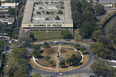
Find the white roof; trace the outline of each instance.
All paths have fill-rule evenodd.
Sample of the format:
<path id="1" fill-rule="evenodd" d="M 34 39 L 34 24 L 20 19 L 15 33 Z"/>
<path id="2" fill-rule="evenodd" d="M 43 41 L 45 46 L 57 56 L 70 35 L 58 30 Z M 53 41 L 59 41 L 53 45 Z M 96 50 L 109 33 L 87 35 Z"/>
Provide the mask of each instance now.
<path id="1" fill-rule="evenodd" d="M 18 4 L 15 3 L 2 3 L 1 6 L 14 6 L 19 4 L 17 3 Z"/>

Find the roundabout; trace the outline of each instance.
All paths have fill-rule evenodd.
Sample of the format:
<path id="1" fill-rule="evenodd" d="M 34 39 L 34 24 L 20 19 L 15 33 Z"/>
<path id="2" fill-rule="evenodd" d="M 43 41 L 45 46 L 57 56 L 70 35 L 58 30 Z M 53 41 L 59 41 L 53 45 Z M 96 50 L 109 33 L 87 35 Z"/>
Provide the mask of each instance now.
<path id="1" fill-rule="evenodd" d="M 46 75 L 46 74 L 49 75 L 54 75 L 52 74 L 63 72 L 65 75 L 66 73 L 69 74 L 69 73 L 66 72 L 75 73 L 76 71 L 80 71 L 79 70 L 87 65 L 89 60 L 89 55 L 85 54 L 83 54 L 79 51 L 74 48 L 73 45 L 76 43 L 70 43 L 70 42 L 66 44 L 67 43 L 58 42 L 57 46 L 55 46 L 57 45 L 52 42 L 48 42 L 49 44 L 50 46 L 51 44 L 51 48 L 55 48 L 58 50 L 56 52 L 58 53 L 53 53 L 51 56 L 51 59 L 55 60 L 56 63 L 54 63 L 55 65 L 54 66 L 56 67 L 51 67 L 50 65 L 50 67 L 43 65 L 40 63 L 39 63 L 36 61 L 37 59 L 33 59 L 34 57 L 30 59 L 30 63 L 32 66 L 32 72 L 38 72 L 42 73 Z M 81 64 L 75 65 L 77 66 L 71 65 L 73 66 L 63 67 L 63 68 L 59 65 L 60 61 L 57 56 L 59 55 L 65 59 L 66 59 L 66 54 L 62 53 L 61 52 L 63 52 L 62 49 L 69 49 L 70 51 L 70 49 L 74 51 L 75 52 L 76 52 L 81 55 L 81 58 L 79 62 Z M 58 52 L 60 49 L 60 53 L 59 54 Z M 35 62 L 33 61 L 35 60 Z"/>

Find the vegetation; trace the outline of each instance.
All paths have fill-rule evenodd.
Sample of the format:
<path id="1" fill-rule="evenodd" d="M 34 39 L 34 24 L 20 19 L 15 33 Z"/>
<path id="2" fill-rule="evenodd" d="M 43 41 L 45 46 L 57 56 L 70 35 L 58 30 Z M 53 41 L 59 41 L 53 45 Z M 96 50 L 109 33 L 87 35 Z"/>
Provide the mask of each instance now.
<path id="1" fill-rule="evenodd" d="M 80 34 L 86 38 L 90 36 L 91 36 L 95 29 L 96 25 L 95 23 L 89 21 L 85 21 L 81 26 L 80 28 L 81 30 Z"/>
<path id="2" fill-rule="evenodd" d="M 56 15 L 55 20 L 60 20 L 60 18 L 61 17 L 57 16 Z"/>
<path id="3" fill-rule="evenodd" d="M 66 29 L 62 29 L 64 30 L 61 30 L 61 34 L 63 37 L 64 38 L 72 38 L 70 31 Z"/>
<path id="4" fill-rule="evenodd" d="M 94 8 L 97 15 L 101 16 L 102 15 L 105 13 L 104 6 L 99 4 L 97 4 Z"/>
<path id="5" fill-rule="evenodd" d="M 55 61 L 52 57 L 53 54 L 57 53 L 57 48 L 45 48 L 45 49 L 40 51 L 40 56 L 36 61 L 40 64 L 47 67 L 53 67 L 53 69 L 56 65 L 56 59 Z"/>
<path id="6" fill-rule="evenodd" d="M 58 14 L 63 14 L 63 11 L 62 10 L 58 10 Z"/>
<path id="7" fill-rule="evenodd" d="M 8 9 L 8 13 L 9 12 L 11 17 L 14 17 L 15 15 L 15 8 L 13 8 L 9 7 Z"/>
<path id="8" fill-rule="evenodd" d="M 67 64 L 72 65 L 78 64 L 80 62 L 80 58 L 78 57 L 74 54 L 72 54 L 71 58 L 68 58 L 67 63 Z"/>
<path id="9" fill-rule="evenodd" d="M 32 77 L 43 77 L 38 73 L 34 73 Z"/>
<path id="10" fill-rule="evenodd" d="M 40 14 L 42 13 L 38 11 L 37 13 L 36 11 L 36 14 Z"/>
<path id="11" fill-rule="evenodd" d="M 52 14 L 48 11 L 46 11 L 46 14 Z"/>
<path id="12" fill-rule="evenodd" d="M 66 60 L 62 60 L 62 62 L 61 60 L 59 64 L 61 67 L 65 67 L 66 66 L 65 61 Z"/>
<path id="13" fill-rule="evenodd" d="M 79 45 L 78 43 L 73 46 L 78 50 L 80 49 L 80 43 Z"/>
<path id="14" fill-rule="evenodd" d="M 102 58 L 105 59 L 111 59 L 112 51 L 110 49 L 106 48 L 104 44 L 99 42 L 91 44 L 91 46 L 90 47 L 97 56 Z"/>
<path id="15" fill-rule="evenodd" d="M 49 48 L 50 47 L 48 43 L 46 42 L 44 42 L 42 46 L 42 47 L 47 48 Z"/>
<path id="16" fill-rule="evenodd" d="M 106 77 L 115 77 L 116 75 L 116 69 L 111 66 L 109 66 L 100 61 L 96 61 L 98 62 L 94 62 L 91 66 L 91 70 L 99 77 L 99 76 Z"/>
<path id="17" fill-rule="evenodd" d="M 8 77 L 28 77 L 28 63 L 26 57 L 25 53 L 26 55 L 26 49 L 24 48 L 20 48 L 14 47 L 13 50 L 13 56 L 15 59 L 15 64 L 10 68 L 8 73 Z"/>
<path id="18" fill-rule="evenodd" d="M 80 32 L 81 30 L 80 34 L 85 38 L 89 38 L 90 37 L 97 26 L 96 23 L 97 20 L 96 19 L 95 12 L 92 5 L 85 0 L 73 0 L 71 1 L 72 11 L 72 16 L 75 30 L 76 28 L 80 28 Z"/>
<path id="19" fill-rule="evenodd" d="M 35 45 L 34 48 L 33 55 L 35 58 L 39 58 L 41 54 L 40 51 L 40 46 L 39 45 Z"/>
<path id="20" fill-rule="evenodd" d="M 35 38 L 39 41 L 45 40 L 58 39 L 62 39 L 62 35 L 61 35 L 60 31 L 48 31 L 50 32 L 42 31 L 32 31 L 32 33 L 33 33 Z M 56 35 L 57 35 L 57 36 L 56 37 Z"/>
<path id="21" fill-rule="evenodd" d="M 29 36 L 30 40 L 35 41 L 36 40 L 34 35 L 31 31 Z"/>

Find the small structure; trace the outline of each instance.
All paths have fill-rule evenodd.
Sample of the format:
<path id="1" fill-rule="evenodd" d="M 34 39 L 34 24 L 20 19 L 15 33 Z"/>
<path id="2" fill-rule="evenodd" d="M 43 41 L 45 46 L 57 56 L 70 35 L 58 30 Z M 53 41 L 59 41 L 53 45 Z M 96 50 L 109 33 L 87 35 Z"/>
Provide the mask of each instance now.
<path id="1" fill-rule="evenodd" d="M 20 3 L 2 3 L 1 6 L 1 8 L 8 8 L 9 7 L 14 8 Z"/>

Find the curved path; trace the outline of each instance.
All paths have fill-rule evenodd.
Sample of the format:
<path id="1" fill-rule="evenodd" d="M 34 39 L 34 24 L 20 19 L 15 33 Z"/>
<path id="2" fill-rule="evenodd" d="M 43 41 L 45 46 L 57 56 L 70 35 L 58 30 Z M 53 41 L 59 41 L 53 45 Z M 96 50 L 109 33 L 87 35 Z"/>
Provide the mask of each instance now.
<path id="1" fill-rule="evenodd" d="M 91 50 L 89 48 L 90 43 L 88 40 L 88 44 L 83 43 L 79 43 L 80 45 L 85 47 L 87 50 L 86 51 L 88 52 L 89 58 L 88 62 L 83 66 L 75 70 L 64 72 L 51 72 L 39 69 L 33 66 L 32 67 L 32 71 L 30 72 L 35 73 L 41 73 L 43 75 L 55 77 L 63 75 L 61 76 L 65 76 L 72 75 L 79 73 L 91 73 L 90 69 L 90 65 L 94 62 L 93 61 L 97 60 L 96 59 L 93 54 Z M 59 41 L 58 40 L 57 45 L 70 45 L 72 46 L 77 43 L 66 41 Z M 47 40 L 48 44 L 52 45 L 57 44 L 52 41 L 48 41 Z"/>

